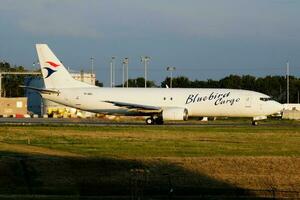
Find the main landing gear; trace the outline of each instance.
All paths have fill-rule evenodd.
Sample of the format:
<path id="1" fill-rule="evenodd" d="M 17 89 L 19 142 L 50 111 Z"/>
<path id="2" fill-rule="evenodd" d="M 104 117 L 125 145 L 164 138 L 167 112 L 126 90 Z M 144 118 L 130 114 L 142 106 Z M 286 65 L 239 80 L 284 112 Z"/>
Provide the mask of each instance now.
<path id="1" fill-rule="evenodd" d="M 155 125 L 153 124 L 162 125 L 163 123 L 163 118 L 162 117 L 158 117 L 152 116 L 148 118 L 147 117 L 145 121 L 147 125 Z"/>
<path id="2" fill-rule="evenodd" d="M 252 125 L 254 126 L 258 126 L 258 121 L 252 121 Z"/>
<path id="3" fill-rule="evenodd" d="M 147 118 L 146 119 L 146 124 L 149 125 L 154 124 L 154 119 L 151 117 Z"/>

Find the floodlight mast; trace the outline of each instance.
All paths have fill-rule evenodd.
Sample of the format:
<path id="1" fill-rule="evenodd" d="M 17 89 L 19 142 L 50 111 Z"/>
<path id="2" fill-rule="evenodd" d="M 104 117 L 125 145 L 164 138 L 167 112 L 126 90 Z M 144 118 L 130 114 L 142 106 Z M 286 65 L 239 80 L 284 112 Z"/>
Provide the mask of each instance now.
<path id="1" fill-rule="evenodd" d="M 94 58 L 92 57 L 90 58 L 91 62 L 91 73 L 93 76 L 94 70 Z"/>
<path id="2" fill-rule="evenodd" d="M 289 104 L 289 72 L 290 74 L 289 67 L 289 61 L 288 61 L 286 66 L 287 74 L 286 73 L 287 81 L 287 104 Z"/>
<path id="3" fill-rule="evenodd" d="M 113 74 L 112 76 L 113 72 L 113 64 L 111 60 L 110 65 L 110 87 L 113 87 Z"/>
<path id="4" fill-rule="evenodd" d="M 148 56 L 142 56 L 141 58 L 141 62 L 144 63 L 144 73 L 145 85 L 145 89 L 147 86 L 147 66 L 151 58 Z"/>
<path id="5" fill-rule="evenodd" d="M 173 75 L 173 71 L 177 70 L 176 69 L 176 67 L 175 67 L 170 66 L 166 68 L 168 72 L 169 70 L 170 72 L 170 88 L 172 88 L 172 83 Z"/>
<path id="6" fill-rule="evenodd" d="M 122 85 L 123 89 L 125 86 L 125 82 L 126 82 L 126 86 L 128 89 L 128 59 L 127 57 L 125 58 L 124 59 L 122 63 L 123 64 L 122 67 L 122 73 L 123 71 L 122 78 Z M 125 69 L 126 71 L 126 75 L 125 74 Z M 125 75 L 126 77 L 125 79 Z"/>
<path id="7" fill-rule="evenodd" d="M 116 84 L 115 79 L 115 61 L 116 57 L 114 56 L 112 57 L 113 69 L 113 86 L 114 88 Z"/>
<path id="8" fill-rule="evenodd" d="M 117 57 L 113 56 L 111 59 L 110 66 L 110 72 L 111 82 L 110 80 L 111 84 L 110 82 L 111 87 L 115 87 L 115 58 Z"/>
<path id="9" fill-rule="evenodd" d="M 122 65 L 122 85 L 123 89 L 125 85 L 124 80 L 125 82 L 125 63 L 123 60 Z"/>
<path id="10" fill-rule="evenodd" d="M 123 62 L 124 66 L 123 71 L 123 76 L 124 78 L 125 80 L 123 80 L 123 84 L 125 85 L 125 81 L 126 82 L 126 86 L 128 89 L 128 67 L 129 59 L 126 57 Z M 124 70 L 125 72 L 124 68 L 126 68 L 126 76 L 124 74 Z M 126 77 L 126 79 L 125 78 Z"/>

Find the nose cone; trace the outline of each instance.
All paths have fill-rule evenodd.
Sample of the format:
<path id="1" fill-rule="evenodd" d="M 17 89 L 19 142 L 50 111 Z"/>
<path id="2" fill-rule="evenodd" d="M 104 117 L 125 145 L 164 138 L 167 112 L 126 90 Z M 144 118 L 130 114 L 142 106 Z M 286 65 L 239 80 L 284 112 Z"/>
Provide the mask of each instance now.
<path id="1" fill-rule="evenodd" d="M 273 114 L 278 113 L 282 111 L 284 107 L 283 104 L 281 104 L 275 101 L 273 101 L 271 107 L 271 109 L 272 113 L 270 114 Z"/>

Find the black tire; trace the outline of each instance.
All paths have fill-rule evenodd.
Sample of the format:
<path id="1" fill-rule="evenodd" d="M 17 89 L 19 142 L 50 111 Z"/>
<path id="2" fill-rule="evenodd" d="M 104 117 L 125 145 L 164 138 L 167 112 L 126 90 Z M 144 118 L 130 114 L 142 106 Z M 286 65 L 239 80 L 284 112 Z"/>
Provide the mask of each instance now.
<path id="1" fill-rule="evenodd" d="M 258 126 L 258 121 L 252 121 L 252 125 L 254 126 Z"/>
<path id="2" fill-rule="evenodd" d="M 148 119 L 147 117 L 145 121 L 147 125 L 151 125 L 154 124 L 154 119 L 150 117 Z"/>

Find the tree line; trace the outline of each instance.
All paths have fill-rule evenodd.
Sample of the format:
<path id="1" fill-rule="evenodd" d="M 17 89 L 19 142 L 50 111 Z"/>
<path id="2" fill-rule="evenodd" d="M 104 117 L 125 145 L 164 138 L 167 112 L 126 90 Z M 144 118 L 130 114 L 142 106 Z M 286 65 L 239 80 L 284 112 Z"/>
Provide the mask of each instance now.
<path id="1" fill-rule="evenodd" d="M 242 89 L 255 91 L 263 93 L 269 95 L 277 101 L 283 103 L 287 102 L 287 81 L 286 76 L 273 76 L 257 77 L 249 75 L 230 75 L 218 80 L 209 79 L 205 80 L 190 80 L 188 77 L 180 76 L 172 78 L 172 87 L 175 88 L 221 88 Z M 299 103 L 300 83 L 300 78 L 299 78 L 290 75 L 289 80 L 290 103 Z M 144 80 L 143 76 L 135 79 L 129 79 L 128 82 L 129 87 L 144 87 Z M 154 81 L 147 81 L 147 87 L 169 87 L 171 81 L 170 77 L 166 77 L 164 81 L 162 81 L 160 85 L 156 85 Z M 118 87 L 122 87 L 119 84 Z"/>
<path id="2" fill-rule="evenodd" d="M 1 96 L 4 97 L 17 97 L 24 96 L 24 89 L 19 87 L 19 85 L 23 85 L 24 83 L 24 76 L 18 75 L 2 75 L 1 89 Z M 4 62 L 0 62 L 0 72 L 26 72 L 25 68 L 22 66 L 11 66 L 8 62 L 2 61 Z"/>
<path id="3" fill-rule="evenodd" d="M 286 76 L 273 76 L 257 77 L 249 75 L 230 75 L 218 80 L 208 79 L 204 81 L 200 80 L 196 80 L 192 81 L 187 78 L 182 76 L 173 78 L 172 83 L 174 89 L 178 87 L 183 88 L 221 88 L 242 89 L 255 91 L 263 93 L 269 95 L 277 101 L 283 103 L 287 102 L 287 81 Z M 290 96 L 289 94 L 290 103 L 298 103 L 299 101 L 300 83 L 300 79 L 293 76 L 289 76 L 289 90 Z M 161 84 L 161 86 L 170 84 L 170 79 L 168 76 Z"/>
<path id="4" fill-rule="evenodd" d="M 285 103 L 287 99 L 286 95 L 287 91 L 286 76 L 273 76 L 257 77 L 249 75 L 230 75 L 218 80 L 209 79 L 205 80 L 191 80 L 187 77 L 182 76 L 174 77 L 172 80 L 172 88 L 222 88 L 243 89 L 255 91 L 263 93 L 269 95 L 279 102 Z M 2 96 L 13 97 L 24 96 L 24 89 L 17 86 L 23 85 L 25 77 L 24 75 L 6 75 L 2 77 Z M 290 88 L 290 103 L 299 103 L 300 82 L 300 78 L 289 76 Z M 12 66 L 6 62 L 0 62 L 0 72 L 23 72 L 28 71 L 22 66 Z M 128 87 L 144 87 L 145 80 L 142 76 L 137 78 L 128 80 Z M 154 81 L 148 80 L 147 83 L 147 87 L 165 87 L 170 86 L 170 77 L 166 77 L 164 81 L 162 81 L 158 86 Z M 98 86 L 103 86 L 103 83 L 98 80 L 96 82 Z M 118 85 L 117 87 L 122 87 L 122 85 Z"/>

